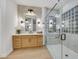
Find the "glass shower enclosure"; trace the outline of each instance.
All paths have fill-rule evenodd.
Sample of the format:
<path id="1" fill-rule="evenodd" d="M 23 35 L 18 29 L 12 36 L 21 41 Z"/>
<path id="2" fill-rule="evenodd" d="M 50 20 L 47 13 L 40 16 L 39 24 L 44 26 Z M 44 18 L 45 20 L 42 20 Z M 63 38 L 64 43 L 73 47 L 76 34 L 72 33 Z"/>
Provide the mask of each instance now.
<path id="1" fill-rule="evenodd" d="M 77 51 L 78 47 L 78 5 L 75 5 L 71 8 L 65 11 L 65 7 L 64 2 L 66 1 L 61 0 L 63 1 L 58 0 L 58 2 L 54 4 L 55 5 L 51 8 L 49 9 L 48 7 L 48 12 L 45 18 L 45 23 L 46 21 L 45 26 L 45 44 L 47 47 L 53 59 L 78 59 L 78 55 L 77 57 L 78 53 L 78 49 Z"/>

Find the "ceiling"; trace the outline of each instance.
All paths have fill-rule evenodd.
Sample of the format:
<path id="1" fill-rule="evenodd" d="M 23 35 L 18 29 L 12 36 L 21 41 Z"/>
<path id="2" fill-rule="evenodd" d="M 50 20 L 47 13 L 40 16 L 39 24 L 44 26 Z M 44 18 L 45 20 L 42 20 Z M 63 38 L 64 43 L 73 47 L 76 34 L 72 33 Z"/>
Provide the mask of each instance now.
<path id="1" fill-rule="evenodd" d="M 58 1 L 56 0 L 14 0 L 17 4 L 22 5 L 32 6 L 39 7 L 51 7 Z"/>
<path id="2" fill-rule="evenodd" d="M 12 0 L 16 2 L 16 4 L 21 5 L 31 6 L 40 7 L 46 7 L 50 8 L 53 7 L 58 0 Z M 59 0 L 61 1 L 65 1 L 63 3 L 64 5 L 73 0 Z M 61 3 L 60 2 L 60 4 L 61 4 Z"/>

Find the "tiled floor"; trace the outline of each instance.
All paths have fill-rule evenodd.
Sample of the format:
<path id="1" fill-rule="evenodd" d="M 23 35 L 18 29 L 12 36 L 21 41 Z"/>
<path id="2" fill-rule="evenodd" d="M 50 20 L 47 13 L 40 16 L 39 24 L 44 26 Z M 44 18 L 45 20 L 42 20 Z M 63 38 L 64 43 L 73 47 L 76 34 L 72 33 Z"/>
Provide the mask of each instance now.
<path id="1" fill-rule="evenodd" d="M 42 47 L 40 48 L 32 48 L 24 49 L 16 50 L 12 53 L 6 58 L 3 59 L 52 59 L 46 47 Z"/>

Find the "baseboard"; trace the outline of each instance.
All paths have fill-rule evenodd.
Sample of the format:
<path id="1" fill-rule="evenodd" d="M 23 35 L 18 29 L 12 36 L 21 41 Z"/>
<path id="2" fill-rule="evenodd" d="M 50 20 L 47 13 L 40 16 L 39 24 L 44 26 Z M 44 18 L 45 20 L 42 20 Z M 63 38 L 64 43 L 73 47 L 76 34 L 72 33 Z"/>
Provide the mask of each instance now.
<path id="1" fill-rule="evenodd" d="M 11 48 L 8 52 L 7 50 L 7 53 L 4 53 L 0 54 L 0 58 L 4 58 L 8 56 L 13 50 Z"/>

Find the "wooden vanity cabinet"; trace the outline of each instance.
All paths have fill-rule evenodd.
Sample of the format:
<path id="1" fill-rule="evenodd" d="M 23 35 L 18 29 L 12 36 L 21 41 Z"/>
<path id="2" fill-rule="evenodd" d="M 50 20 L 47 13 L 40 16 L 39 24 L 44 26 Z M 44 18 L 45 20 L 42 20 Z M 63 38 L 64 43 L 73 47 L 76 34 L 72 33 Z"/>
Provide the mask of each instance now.
<path id="1" fill-rule="evenodd" d="M 17 35 L 19 36 L 14 35 L 13 38 L 13 47 L 14 49 L 18 48 L 22 48 L 35 47 L 42 46 L 43 44 L 43 35 Z"/>

